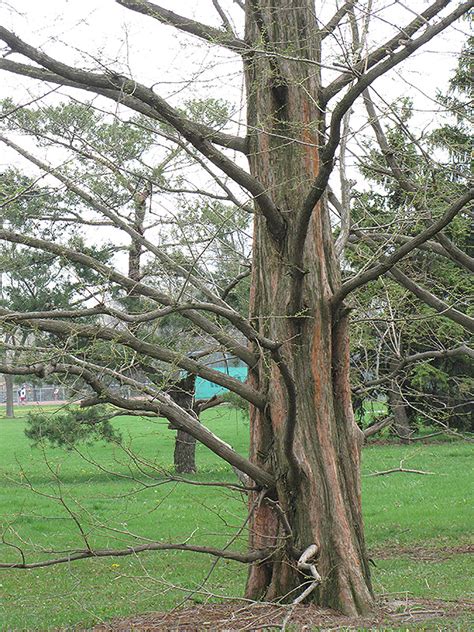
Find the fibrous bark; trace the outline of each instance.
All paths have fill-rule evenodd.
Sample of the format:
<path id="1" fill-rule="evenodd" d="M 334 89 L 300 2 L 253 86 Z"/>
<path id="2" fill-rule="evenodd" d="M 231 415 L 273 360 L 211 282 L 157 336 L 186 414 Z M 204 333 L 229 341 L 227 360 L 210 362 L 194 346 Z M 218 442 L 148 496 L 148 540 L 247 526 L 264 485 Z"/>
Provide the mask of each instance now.
<path id="1" fill-rule="evenodd" d="M 250 378 L 254 387 L 267 394 L 268 404 L 264 409 L 251 408 L 251 458 L 263 468 L 272 469 L 277 480 L 275 496 L 256 510 L 251 521 L 251 549 L 281 544 L 281 551 L 271 560 L 253 565 L 248 576 L 247 597 L 269 599 L 286 597 L 291 601 L 301 592 L 302 575 L 297 571 L 297 558 L 311 544 L 319 546 L 318 570 L 323 580 L 308 598 L 354 615 L 371 609 L 372 597 L 363 532 L 359 475 L 361 435 L 354 421 L 350 394 L 347 320 L 342 309 L 333 314 L 330 300 L 341 284 L 325 199 L 321 200 L 314 209 L 304 241 L 297 241 L 305 201 L 319 169 L 319 146 L 322 141 L 324 119 L 317 106 L 319 81 L 316 63 L 319 59 L 319 45 L 314 27 L 314 5 L 310 0 L 280 2 L 278 12 L 270 0 L 246 2 L 247 40 L 266 53 L 255 53 L 245 61 L 248 92 L 249 163 L 252 174 L 263 184 L 285 219 L 285 234 L 275 233 L 259 212 L 255 216 L 250 318 L 260 334 L 281 343 L 280 349 L 260 361 Z M 278 502 L 279 514 L 271 501 Z M 289 55 L 278 56 L 282 49 Z"/>

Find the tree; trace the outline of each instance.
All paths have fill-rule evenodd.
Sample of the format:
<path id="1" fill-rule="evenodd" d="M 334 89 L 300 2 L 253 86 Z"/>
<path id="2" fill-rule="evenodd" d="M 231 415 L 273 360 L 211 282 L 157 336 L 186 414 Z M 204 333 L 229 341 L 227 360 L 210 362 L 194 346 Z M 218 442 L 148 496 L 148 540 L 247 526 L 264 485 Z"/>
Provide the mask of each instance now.
<path id="1" fill-rule="evenodd" d="M 366 376 L 357 388 L 359 395 L 371 396 L 372 388 L 387 394 L 393 428 L 403 441 L 408 441 L 414 430 L 415 423 L 439 424 L 438 430 L 453 428 L 469 429 L 469 394 L 472 390 L 472 354 L 464 328 L 435 313 L 394 280 L 381 277 L 376 284 L 363 288 L 357 295 L 358 326 L 353 340 L 363 341 L 364 354 L 359 342 L 359 373 Z M 448 95 L 438 91 L 437 98 L 445 109 L 441 124 L 423 133 L 423 153 L 417 151 L 419 140 L 411 129 L 414 112 L 413 103 L 405 98 L 390 106 L 391 122 L 384 130 L 378 123 L 372 96 L 365 94 L 366 106 L 380 143 L 368 142 L 368 154 L 360 168 L 375 190 L 354 193 L 353 230 L 346 255 L 352 266 L 359 270 L 374 253 L 367 239 L 376 239 L 379 245 L 389 237 L 383 227 L 397 223 L 390 239 L 405 242 L 415 233 L 420 223 L 431 219 L 422 206 L 430 199 L 430 210 L 443 205 L 445 199 L 453 199 L 467 187 L 470 177 L 469 150 L 471 139 L 467 121 L 470 114 L 469 95 L 466 91 L 465 70 L 470 54 L 472 41 L 468 40 L 461 53 L 456 71 L 450 81 Z M 448 227 L 404 262 L 404 272 L 420 284 L 436 292 L 442 287 L 446 302 L 462 305 L 467 312 L 471 271 L 474 267 L 470 255 L 470 217 L 462 213 L 455 217 Z"/>
<path id="2" fill-rule="evenodd" d="M 73 279 L 67 269 L 57 260 L 49 254 L 23 249 L 16 244 L 4 242 L 1 249 L 0 262 L 2 278 L 2 288 L 0 305 L 14 311 L 33 311 L 41 309 L 56 309 L 68 307 L 73 299 L 78 299 L 80 290 L 86 279 Z M 51 235 L 50 227 L 40 227 L 38 220 L 51 209 L 55 209 L 60 203 L 60 198 L 55 192 L 45 187 L 39 188 L 34 180 L 24 175 L 16 169 L 10 168 L 3 173 L 0 188 L 0 195 L 3 202 L 2 227 L 16 230 L 33 231 L 47 238 Z M 33 336 L 32 332 L 26 333 L 13 324 L 3 328 L 4 339 L 2 351 L 9 362 L 14 364 L 20 356 L 25 345 L 31 343 Z M 14 417 L 14 392 L 13 375 L 5 375 L 6 395 L 6 417 Z"/>
<path id="3" fill-rule="evenodd" d="M 135 231 L 142 237 L 160 222 L 149 203 L 153 187 L 173 191 L 169 173 L 181 172 L 189 160 L 182 148 L 172 148 L 158 164 L 148 165 L 147 158 L 154 150 L 153 130 L 139 119 L 123 123 L 94 110 L 92 106 L 75 103 L 44 107 L 39 110 L 26 107 L 18 108 L 8 98 L 2 104 L 5 112 L 13 111 L 8 117 L 8 128 L 26 135 L 45 147 L 68 148 L 78 159 L 69 168 L 69 176 L 86 183 L 100 197 L 113 200 L 116 206 L 121 205 Z M 243 245 L 239 244 L 237 228 L 248 224 L 248 214 L 239 209 L 232 209 L 232 233 L 224 220 L 229 213 L 219 200 L 188 200 L 177 190 L 182 208 L 167 225 L 167 236 L 174 241 L 173 256 L 186 261 L 190 253 L 199 259 L 201 265 L 211 262 L 216 277 L 224 287 L 241 272 L 242 262 L 246 259 Z M 60 290 L 60 272 L 51 268 L 51 255 L 44 255 L 41 263 L 37 252 L 21 251 L 13 244 L 8 265 L 16 285 L 9 284 L 6 290 L 9 308 L 33 311 L 40 306 L 68 308 L 78 300 L 76 283 Z M 5 219 L 29 233 L 38 228 L 34 220 L 40 216 L 48 234 L 54 234 L 63 222 L 63 230 L 76 230 L 91 224 L 78 214 L 76 201 L 68 195 L 54 199 L 41 191 L 37 196 L 18 195 L 21 211 L 9 205 L 10 213 Z M 194 376 L 181 377 L 178 372 L 174 375 L 160 376 L 167 391 L 180 406 L 195 411 L 220 403 L 219 399 L 194 405 Z M 202 342 L 189 337 L 179 320 L 171 314 L 161 320 L 162 330 L 154 324 L 145 331 L 148 342 L 166 339 L 185 339 L 181 351 L 191 352 Z M 131 235 L 129 244 L 123 247 L 127 252 L 127 276 L 133 280 L 151 279 L 159 273 L 147 259 L 139 239 Z M 195 439 L 178 429 L 174 457 L 176 472 L 195 472 Z M 72 448 L 75 428 L 78 442 L 105 435 L 90 425 L 88 414 L 82 418 L 71 409 L 66 438 Z M 31 427 L 27 432 L 30 437 L 47 436 L 54 443 L 64 444 L 64 437 L 56 420 L 40 414 L 37 420 L 30 416 Z M 202 117 L 205 108 L 207 121 L 217 125 L 227 112 L 226 103 L 208 100 L 202 101 L 194 100 L 186 104 L 186 111 Z M 108 290 L 110 300 L 129 311 L 140 311 L 141 302 L 140 295 L 132 290 L 122 296 Z M 204 256 L 195 248 L 209 240 L 208 234 L 214 235 Z M 137 364 L 133 370 L 146 380 L 147 370 Z M 17 194 L 21 189 L 17 181 L 9 188 Z M 128 327 L 132 332 L 138 328 L 131 322 Z M 108 423 L 107 416 L 101 416 L 105 428 Z M 33 185 L 25 181 L 21 185 L 28 189 Z M 28 302 L 25 297 L 34 292 L 34 297 Z M 104 225 L 99 220 L 92 225 Z M 109 434 L 111 439 L 116 440 L 115 434 Z M 25 220 L 31 216 L 30 226 Z M 110 356 L 107 362 L 114 364 Z"/>
<path id="4" fill-rule="evenodd" d="M 396 264 L 443 229 L 472 200 L 472 192 L 463 192 L 434 211 L 434 220 L 398 248 L 382 251 L 359 273 L 342 282 L 328 207 L 329 181 L 341 139 L 342 120 L 358 98 L 373 83 L 466 14 L 474 6 L 470 0 L 444 12 L 450 1 L 437 0 L 374 48 L 360 47 L 354 24 L 366 31 L 368 8 L 350 0 L 340 6 L 325 24 L 316 19 L 314 0 L 246 0 L 245 5 L 245 38 L 239 38 L 226 17 L 221 29 L 178 15 L 146 0 L 117 0 L 117 4 L 240 56 L 244 70 L 247 99 L 247 136 L 237 136 L 186 114 L 135 78 L 100 63 L 91 71 L 71 65 L 25 42 L 3 26 L 0 33 L 9 54 L 0 60 L 0 69 L 44 82 L 89 91 L 137 112 L 151 125 L 161 124 L 160 137 L 187 150 L 201 173 L 213 181 L 207 191 L 243 208 L 255 205 L 249 319 L 231 305 L 209 269 L 204 275 L 196 260 L 174 257 L 138 230 L 131 215 L 124 216 L 112 200 L 78 182 L 63 168 L 56 168 L 3 134 L 2 141 L 41 170 L 54 176 L 91 213 L 140 243 L 163 275 L 168 271 L 167 289 L 142 279 L 137 279 L 61 243 L 5 229 L 0 231 L 2 239 L 47 252 L 73 264 L 92 270 L 125 293 L 142 296 L 139 310 L 117 310 L 106 300 L 72 314 L 60 310 L 18 314 L 2 308 L 3 321 L 41 330 L 66 342 L 66 349 L 54 358 L 26 365 L 2 366 L 3 372 L 43 374 L 45 370 L 79 377 L 97 394 L 84 405 L 107 401 L 118 409 L 166 417 L 171 425 L 192 435 L 254 481 L 249 513 L 250 542 L 248 554 L 207 549 L 203 552 L 250 563 L 247 597 L 293 599 L 309 570 L 312 582 L 296 599 L 308 598 L 350 614 L 365 613 L 374 605 L 362 521 L 359 472 L 362 436 L 354 420 L 351 402 L 347 295 L 388 272 L 417 296 L 472 332 L 473 319 L 412 281 Z M 165 365 L 215 381 L 250 403 L 251 453 L 247 460 L 203 427 L 191 412 L 178 406 L 165 392 L 162 378 L 143 385 L 125 372 L 96 362 L 105 345 L 122 355 L 122 367 L 131 355 L 161 375 Z M 150 323 L 171 313 L 178 314 L 194 333 L 214 342 L 248 365 L 250 378 L 245 384 L 186 354 L 179 341 L 149 342 L 126 324 Z M 112 315 L 123 323 L 122 328 L 81 324 L 92 309 L 95 314 Z M 138 399 L 127 400 L 111 388 L 112 381 L 132 385 L 143 393 Z M 329 43 L 340 31 L 343 56 L 333 60 Z M 94 551 L 86 550 L 67 556 L 67 561 L 94 556 Z M 321 69 L 328 67 L 333 74 L 324 86 Z M 161 549 L 178 545 L 155 543 L 146 549 Z M 28 58 L 28 63 L 13 60 L 16 53 Z M 249 171 L 242 164 L 242 155 L 248 157 Z M 78 351 L 72 347 L 78 339 L 84 342 Z M 180 545 L 188 551 L 203 548 Z M 23 560 L 16 567 L 29 567 Z"/>

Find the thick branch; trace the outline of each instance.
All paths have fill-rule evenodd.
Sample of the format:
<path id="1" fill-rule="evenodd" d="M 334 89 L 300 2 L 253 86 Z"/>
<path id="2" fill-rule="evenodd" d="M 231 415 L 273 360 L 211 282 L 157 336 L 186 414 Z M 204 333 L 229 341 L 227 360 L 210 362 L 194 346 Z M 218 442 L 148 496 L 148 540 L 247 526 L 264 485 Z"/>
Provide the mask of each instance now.
<path id="1" fill-rule="evenodd" d="M 469 270 L 469 271 L 474 272 L 474 258 L 471 257 L 466 253 L 455 245 L 444 233 L 441 232 L 437 234 L 436 238 L 439 243 L 448 254 L 453 261 Z"/>
<path id="2" fill-rule="evenodd" d="M 371 380 L 366 382 L 361 386 L 354 389 L 354 393 L 360 394 L 390 380 L 395 377 L 406 367 L 418 362 L 423 362 L 427 360 L 439 358 L 455 357 L 461 355 L 466 355 L 474 359 L 474 350 L 469 347 L 465 344 L 462 345 L 453 349 L 426 351 L 411 355 L 401 359 L 391 372 L 384 376 L 377 379 Z"/>
<path id="3" fill-rule="evenodd" d="M 100 88 L 96 86 L 89 86 L 77 81 L 66 78 L 55 72 L 3 58 L 0 58 L 0 69 L 44 82 L 58 84 L 99 94 L 116 102 L 121 103 L 133 110 L 160 122 L 166 122 L 165 118 L 161 116 L 158 110 L 130 94 L 127 94 L 111 85 L 107 88 Z M 186 119 L 201 135 L 216 144 L 241 152 L 246 152 L 246 139 L 219 131 L 202 124 Z"/>
<path id="4" fill-rule="evenodd" d="M 396 267 L 392 267 L 389 275 L 395 279 L 398 283 L 410 291 L 423 302 L 434 309 L 443 316 L 461 325 L 469 332 L 474 333 L 474 319 L 450 306 L 446 303 L 416 283 Z"/>
<path id="5" fill-rule="evenodd" d="M 252 194 L 258 201 L 260 209 L 268 221 L 270 229 L 279 235 L 284 232 L 285 224 L 281 215 L 262 185 L 246 171 L 239 166 L 214 147 L 208 136 L 207 131 L 203 134 L 198 125 L 186 118 L 166 101 L 144 85 L 112 72 L 101 74 L 74 68 L 55 59 L 23 41 L 5 28 L 0 25 L 0 36 L 10 47 L 14 51 L 22 54 L 56 74 L 58 78 L 62 77 L 75 83 L 75 87 L 88 89 L 100 94 L 103 90 L 113 90 L 118 91 L 120 95 L 131 95 L 137 100 L 151 107 L 169 124 L 209 160 L 236 182 Z M 4 64 L 3 69 L 9 69 Z"/>
<path id="6" fill-rule="evenodd" d="M 389 241 L 402 244 L 410 242 L 413 238 L 412 236 L 397 234 L 385 233 L 365 232 L 364 230 L 358 229 L 352 227 L 348 243 L 356 243 L 360 241 L 389 243 Z M 447 259 L 452 260 L 451 256 L 448 253 L 441 245 L 441 244 L 434 241 L 427 241 L 417 247 L 421 250 L 432 252 Z"/>
<path id="7" fill-rule="evenodd" d="M 154 18 L 164 24 L 169 25 L 213 44 L 225 47 L 234 52 L 242 54 L 249 50 L 245 41 L 238 38 L 227 29 L 221 30 L 182 16 L 159 6 L 146 0 L 114 0 L 120 5 L 128 9 Z"/>
<path id="8" fill-rule="evenodd" d="M 327 23 L 325 26 L 321 27 L 320 32 L 320 36 L 321 40 L 325 39 L 328 36 L 333 33 L 336 28 L 337 28 L 341 21 L 356 4 L 357 4 L 358 0 L 347 0 L 333 16 Z"/>
<path id="9" fill-rule="evenodd" d="M 364 91 L 364 101 L 369 117 L 369 121 L 374 132 L 384 157 L 393 175 L 403 190 L 410 194 L 416 193 L 420 191 L 420 186 L 404 174 L 395 157 L 378 118 L 369 90 Z M 443 232 L 439 231 L 436 237 L 437 241 L 442 245 L 444 256 L 448 255 L 454 262 L 474 272 L 474 259 L 465 253 L 451 242 L 451 241 Z M 430 227 L 434 224 L 427 222 Z"/>
<path id="10" fill-rule="evenodd" d="M 392 55 L 387 59 L 378 64 L 368 72 L 359 76 L 358 81 L 347 92 L 335 107 L 331 120 L 328 139 L 320 156 L 320 169 L 304 204 L 295 236 L 295 244 L 301 245 L 305 240 L 310 219 L 315 208 L 325 191 L 334 166 L 334 156 L 340 141 L 341 131 L 341 123 L 345 114 L 356 100 L 376 79 L 396 66 L 466 13 L 474 4 L 474 0 L 470 0 L 461 5 L 455 10 L 436 24 L 429 26 L 422 35 L 415 40 L 408 41 L 399 52 Z M 301 260 L 295 263 L 301 267 Z M 298 252 L 304 250 L 299 246 Z M 361 72 L 366 68 L 364 63 Z"/>
<path id="11" fill-rule="evenodd" d="M 116 283 L 130 291 L 152 299 L 163 305 L 167 306 L 167 310 L 156 310 L 143 315 L 130 315 L 100 306 L 94 309 L 96 313 L 108 313 L 127 322 L 143 322 L 174 311 L 178 311 L 202 330 L 208 333 L 238 357 L 251 366 L 255 365 L 258 357 L 223 331 L 221 328 L 194 309 L 184 306 L 178 306 L 172 298 L 152 287 L 137 281 L 132 280 L 93 258 L 56 243 L 0 229 L 0 239 L 4 239 L 13 243 L 19 243 L 48 252 L 80 264 L 101 274 L 105 279 Z M 215 306 L 221 316 L 230 315 L 234 318 L 241 318 L 236 312 Z M 215 311 L 211 302 L 207 304 L 208 311 Z M 63 317 L 74 317 L 68 309 Z M 25 318 L 25 314 L 17 313 L 18 319 Z M 34 313 L 30 317 L 38 319 L 38 314 Z M 245 320 L 240 319 L 250 328 L 249 324 Z"/>
<path id="12" fill-rule="evenodd" d="M 154 413 L 169 420 L 174 427 L 190 434 L 231 465 L 246 474 L 260 486 L 270 488 L 274 486 L 273 476 L 239 454 L 230 446 L 215 435 L 199 422 L 193 413 L 186 411 L 176 404 L 169 395 L 155 391 L 149 399 L 129 400 L 107 389 L 106 384 L 97 378 L 97 370 L 92 371 L 82 366 L 89 363 L 82 362 L 78 365 L 56 363 L 48 364 L 40 363 L 24 366 L 0 365 L 0 373 L 20 375 L 32 374 L 43 378 L 46 374 L 59 373 L 78 376 L 92 388 L 102 401 L 106 401 L 120 409 L 135 411 L 140 410 Z M 112 373 L 104 367 L 100 367 L 106 372 Z M 123 376 L 122 379 L 126 382 L 127 378 Z"/>
<path id="13" fill-rule="evenodd" d="M 223 372 L 212 369 L 194 360 L 179 353 L 158 345 L 148 343 L 137 338 L 128 331 L 118 331 L 109 327 L 92 325 L 83 325 L 49 319 L 39 319 L 25 320 L 9 310 L 0 308 L 0 317 L 7 322 L 13 322 L 29 329 L 39 329 L 56 335 L 78 337 L 93 340 L 97 339 L 110 341 L 132 349 L 139 353 L 183 369 L 230 390 L 236 393 L 259 408 L 263 408 L 267 402 L 263 396 L 252 388 Z"/>
<path id="14" fill-rule="evenodd" d="M 394 420 L 394 416 L 389 416 L 381 420 L 376 422 L 367 428 L 363 431 L 364 439 L 366 439 L 376 434 L 385 428 L 393 424 Z"/>

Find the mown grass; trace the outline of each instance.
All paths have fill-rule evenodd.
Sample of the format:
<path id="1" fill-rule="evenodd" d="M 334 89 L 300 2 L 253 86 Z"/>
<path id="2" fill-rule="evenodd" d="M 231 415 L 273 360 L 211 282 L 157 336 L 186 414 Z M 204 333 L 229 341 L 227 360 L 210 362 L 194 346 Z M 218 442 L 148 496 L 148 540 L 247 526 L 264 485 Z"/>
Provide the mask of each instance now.
<path id="1" fill-rule="evenodd" d="M 123 417 L 118 420 L 126 449 L 104 443 L 81 447 L 82 454 L 55 449 L 32 448 L 23 433 L 24 419 L 0 420 L 0 512 L 6 543 L 20 545 L 29 553 L 29 560 L 52 556 L 38 551 L 38 547 L 60 551 L 85 547 L 84 535 L 92 546 L 122 548 L 141 538 L 176 542 L 184 541 L 221 547 L 230 541 L 245 513 L 246 500 L 219 488 L 190 486 L 183 484 L 160 485 L 164 470 L 171 467 L 174 436 L 165 422 Z M 374 585 L 378 592 L 393 593 L 408 592 L 417 597 L 461 598 L 471 591 L 467 556 L 457 555 L 441 561 L 414 561 L 405 554 L 397 554 L 397 547 L 445 547 L 467 543 L 473 518 L 470 507 L 471 447 L 461 442 L 432 445 L 398 446 L 370 446 L 364 449 L 363 467 L 364 509 L 368 546 L 375 552 Z M 177 552 L 160 552 L 127 557 L 88 560 L 33 570 L 0 570 L 0 629 L 48 629 L 78 625 L 86 627 L 113 617 L 173 607 L 187 595 L 179 588 L 198 588 L 213 564 L 207 556 Z M 239 413 L 227 408 L 205 412 L 203 419 L 207 426 L 244 455 L 247 451 L 248 425 Z M 239 596 L 242 592 L 247 569 L 237 563 L 219 561 L 206 587 L 216 595 Z M 197 458 L 201 470 L 193 479 L 204 483 L 219 480 L 235 482 L 235 474 L 203 446 L 198 446 Z M 405 467 L 431 471 L 433 475 L 394 474 L 380 477 L 365 476 L 372 472 L 397 467 L 403 458 Z M 0 546 L 0 561 L 19 560 L 18 551 L 8 545 Z M 245 548 L 245 533 L 230 548 Z M 377 551 L 391 550 L 390 559 L 379 559 Z M 138 457 L 134 464 L 127 455 L 129 448 Z M 198 592 L 192 600 L 201 601 L 205 596 Z M 83 534 L 73 520 L 79 520 Z"/>

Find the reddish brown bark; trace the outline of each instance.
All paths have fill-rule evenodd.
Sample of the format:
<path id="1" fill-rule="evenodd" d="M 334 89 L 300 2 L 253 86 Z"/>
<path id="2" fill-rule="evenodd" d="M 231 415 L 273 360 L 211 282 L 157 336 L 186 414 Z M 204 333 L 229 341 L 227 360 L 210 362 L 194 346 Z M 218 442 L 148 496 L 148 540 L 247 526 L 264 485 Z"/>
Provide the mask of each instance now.
<path id="1" fill-rule="evenodd" d="M 319 61 L 319 44 L 315 37 L 313 1 L 279 1 L 264 0 L 247 2 L 247 40 L 268 54 L 255 53 L 247 59 L 246 74 L 249 97 L 248 109 L 250 169 L 268 191 L 286 221 L 286 236 L 272 234 L 260 213 L 255 214 L 251 315 L 254 324 L 260 333 L 283 344 L 278 352 L 264 358 L 251 374 L 251 381 L 269 397 L 264 411 L 251 408 L 251 459 L 273 472 L 278 482 L 275 497 L 286 516 L 291 533 L 284 530 L 283 523 L 270 503 L 263 503 L 252 517 L 250 543 L 253 549 L 280 543 L 282 548 L 276 558 L 252 566 L 247 583 L 247 596 L 255 598 L 296 598 L 304 579 L 295 568 L 298 554 L 315 542 L 321 548 L 317 567 L 324 580 L 310 598 L 321 604 L 352 614 L 366 612 L 373 604 L 363 533 L 359 476 L 361 436 L 353 418 L 349 382 L 349 353 L 346 316 L 332 313 L 331 298 L 340 286 L 339 270 L 333 249 L 329 218 L 324 198 L 314 210 L 303 244 L 295 239 L 305 199 L 319 167 L 318 146 L 324 120 L 317 106 L 319 81 L 317 65 L 289 59 L 293 57 Z"/>

